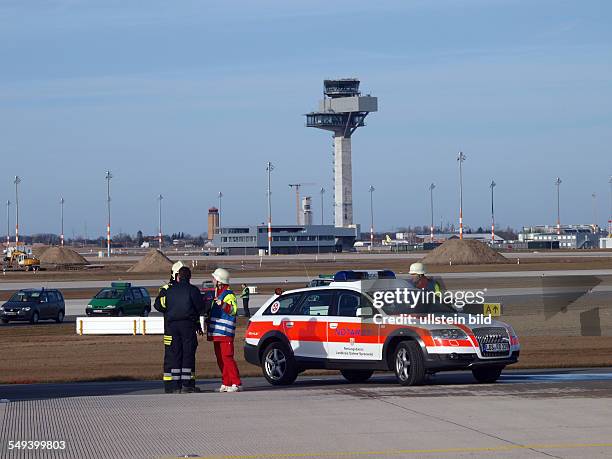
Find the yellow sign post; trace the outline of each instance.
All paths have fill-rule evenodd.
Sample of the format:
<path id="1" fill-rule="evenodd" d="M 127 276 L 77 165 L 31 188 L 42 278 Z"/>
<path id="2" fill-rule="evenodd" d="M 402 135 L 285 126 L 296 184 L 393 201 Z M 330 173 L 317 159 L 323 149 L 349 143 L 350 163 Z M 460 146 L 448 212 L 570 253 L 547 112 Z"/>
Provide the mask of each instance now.
<path id="1" fill-rule="evenodd" d="M 483 306 L 483 314 L 486 315 L 497 317 L 501 316 L 502 310 L 501 303 L 485 303 Z"/>

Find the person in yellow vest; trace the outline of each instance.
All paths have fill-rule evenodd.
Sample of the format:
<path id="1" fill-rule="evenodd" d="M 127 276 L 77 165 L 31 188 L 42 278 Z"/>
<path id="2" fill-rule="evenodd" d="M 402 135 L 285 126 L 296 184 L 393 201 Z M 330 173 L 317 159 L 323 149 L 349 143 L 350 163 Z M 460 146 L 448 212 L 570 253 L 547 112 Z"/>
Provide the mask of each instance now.
<path id="1" fill-rule="evenodd" d="M 226 269 L 217 268 L 212 274 L 215 285 L 215 297 L 207 323 L 207 332 L 208 340 L 213 342 L 215 354 L 219 368 L 222 374 L 222 384 L 218 392 L 236 392 L 242 390 L 242 386 L 238 368 L 234 359 L 234 341 L 238 308 L 236 295 L 230 288 L 230 274 Z"/>

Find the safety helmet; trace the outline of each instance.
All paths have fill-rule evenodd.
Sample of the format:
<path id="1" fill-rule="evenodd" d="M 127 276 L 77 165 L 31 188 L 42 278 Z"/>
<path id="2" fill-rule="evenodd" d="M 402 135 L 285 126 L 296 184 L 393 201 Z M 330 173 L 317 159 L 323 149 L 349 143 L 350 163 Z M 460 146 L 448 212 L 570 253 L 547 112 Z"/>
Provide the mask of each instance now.
<path id="1" fill-rule="evenodd" d="M 410 275 L 424 275 L 426 274 L 425 267 L 422 263 L 419 262 L 411 264 L 409 272 Z"/>
<path id="2" fill-rule="evenodd" d="M 218 282 L 222 284 L 229 285 L 230 281 L 230 275 L 229 271 L 223 268 L 218 268 L 212 273 L 212 277 Z"/>
<path id="3" fill-rule="evenodd" d="M 177 275 L 179 271 L 182 267 L 187 266 L 181 261 L 176 261 L 172 266 L 172 275 L 173 279 Z"/>

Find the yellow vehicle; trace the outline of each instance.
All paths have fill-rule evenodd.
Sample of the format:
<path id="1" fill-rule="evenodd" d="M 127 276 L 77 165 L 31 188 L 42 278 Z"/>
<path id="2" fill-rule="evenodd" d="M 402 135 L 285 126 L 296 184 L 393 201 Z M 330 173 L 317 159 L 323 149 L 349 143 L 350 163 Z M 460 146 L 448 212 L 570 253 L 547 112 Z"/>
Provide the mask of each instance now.
<path id="1" fill-rule="evenodd" d="M 16 247 L 9 247 L 5 252 L 5 256 L 3 262 L 3 269 L 20 269 L 28 271 L 37 271 L 40 267 L 40 260 L 33 255 L 31 250 L 23 246 Z"/>

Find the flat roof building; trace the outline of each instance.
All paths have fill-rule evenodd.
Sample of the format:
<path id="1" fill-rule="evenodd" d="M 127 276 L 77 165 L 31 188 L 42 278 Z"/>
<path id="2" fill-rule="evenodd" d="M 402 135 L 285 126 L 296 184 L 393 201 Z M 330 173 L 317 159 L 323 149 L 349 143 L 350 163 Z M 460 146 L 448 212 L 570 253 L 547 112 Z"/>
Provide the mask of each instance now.
<path id="1" fill-rule="evenodd" d="M 359 226 L 341 228 L 330 225 L 311 225 L 307 226 L 295 225 L 281 225 L 272 227 L 272 254 L 326 253 L 348 251 L 353 250 L 353 245 L 360 233 Z M 220 233 L 214 234 L 213 243 L 216 247 L 222 247 L 224 252 L 230 254 L 254 254 L 265 253 L 268 247 L 267 230 L 267 225 L 222 227 Z"/>
<path id="2" fill-rule="evenodd" d="M 539 225 L 528 227 L 523 227 L 522 232 L 518 236 L 520 242 L 536 241 L 550 243 L 557 241 L 560 249 L 584 249 L 595 248 L 599 247 L 600 229 L 597 225 L 580 224 L 575 225 L 561 225 L 560 230 L 561 234 L 557 234 L 557 227 L 552 225 Z"/>

